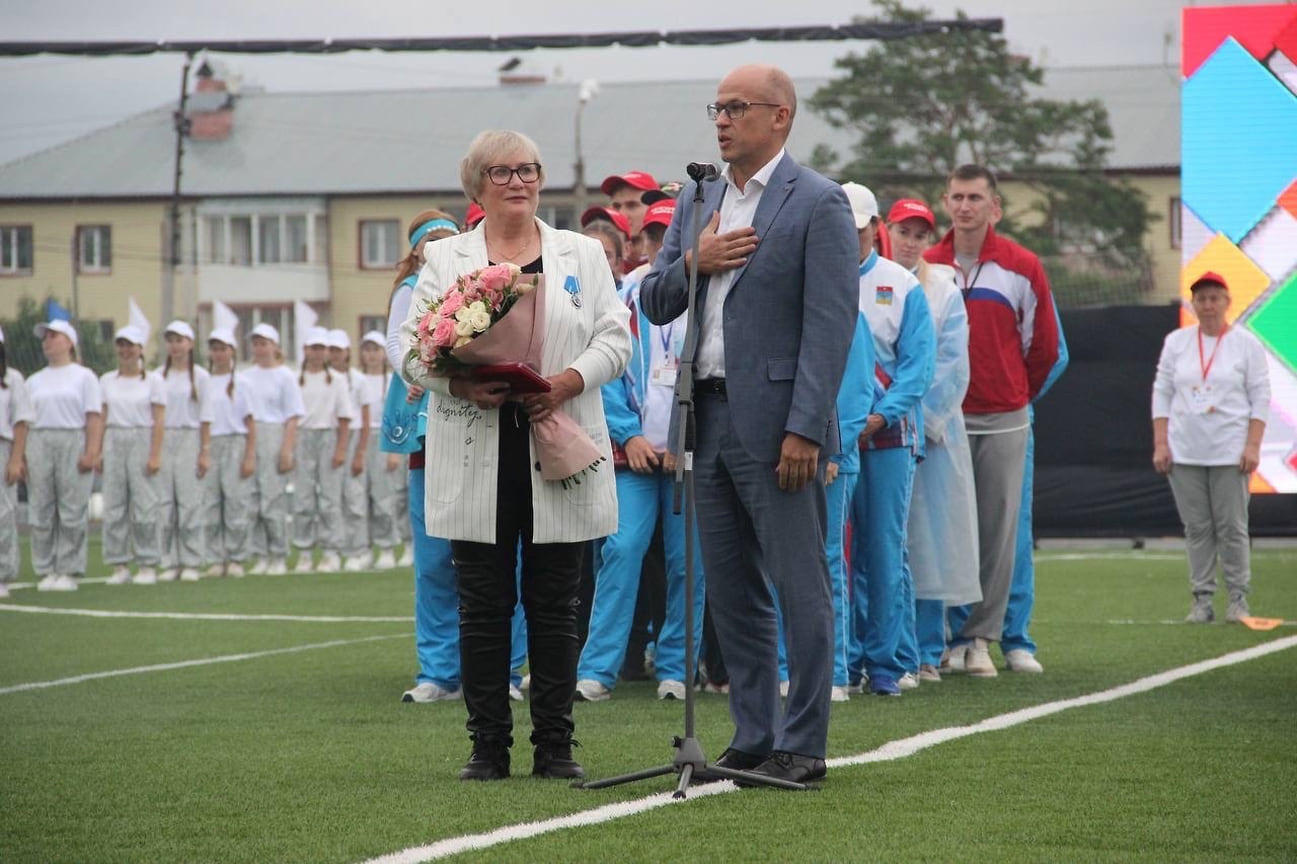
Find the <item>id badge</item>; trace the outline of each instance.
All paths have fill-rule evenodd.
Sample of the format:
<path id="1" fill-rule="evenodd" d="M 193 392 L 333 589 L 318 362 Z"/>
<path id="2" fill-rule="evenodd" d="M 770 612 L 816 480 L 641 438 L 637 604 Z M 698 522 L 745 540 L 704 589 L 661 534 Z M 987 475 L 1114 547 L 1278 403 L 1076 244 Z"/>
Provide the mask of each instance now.
<path id="1" fill-rule="evenodd" d="M 1212 387 L 1208 385 L 1192 387 L 1190 398 L 1192 408 L 1194 413 L 1205 414 L 1210 414 L 1215 412 L 1214 395 Z"/>
<path id="2" fill-rule="evenodd" d="M 668 387 L 674 387 L 676 382 L 677 372 L 677 367 L 657 366 L 651 372 L 651 381 L 654 385 Z"/>

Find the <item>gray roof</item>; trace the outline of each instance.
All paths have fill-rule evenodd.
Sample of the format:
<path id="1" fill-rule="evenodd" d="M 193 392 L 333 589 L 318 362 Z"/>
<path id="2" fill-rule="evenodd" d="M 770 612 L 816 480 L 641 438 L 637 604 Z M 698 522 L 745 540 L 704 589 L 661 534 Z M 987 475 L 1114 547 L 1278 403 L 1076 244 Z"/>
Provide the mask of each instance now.
<path id="1" fill-rule="evenodd" d="M 182 189 L 190 197 L 305 194 L 362 194 L 459 189 L 458 163 L 473 136 L 483 128 L 513 128 L 529 133 L 539 144 L 551 188 L 569 188 L 573 182 L 577 83 L 371 92 L 245 93 L 235 100 L 232 135 L 223 141 L 187 140 Z M 714 134 L 702 107 L 714 98 L 714 81 L 607 83 L 582 112 L 582 140 L 588 185 L 595 186 L 607 175 L 632 168 L 648 170 L 661 180 L 682 177 L 685 163 L 716 158 Z M 161 197 L 171 194 L 175 144 L 170 105 L 166 105 L 0 167 L 0 199 Z M 1110 166 L 1122 170 L 1177 170 L 1179 163 L 1179 79 L 1176 70 L 1157 66 L 1048 69 L 1045 92 L 1050 98 L 1101 99 L 1108 107 L 1116 140 Z M 847 154 L 851 142 L 812 111 L 800 111 L 788 149 L 804 159 L 819 142 Z M 826 79 L 800 79 L 796 85 L 805 99 Z"/>

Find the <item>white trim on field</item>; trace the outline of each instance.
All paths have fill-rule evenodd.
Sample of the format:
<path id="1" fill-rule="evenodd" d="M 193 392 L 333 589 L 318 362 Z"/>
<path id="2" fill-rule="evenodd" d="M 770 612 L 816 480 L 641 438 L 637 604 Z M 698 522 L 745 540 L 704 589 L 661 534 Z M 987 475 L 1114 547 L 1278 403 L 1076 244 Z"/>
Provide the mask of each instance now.
<path id="1" fill-rule="evenodd" d="M 182 620 L 237 621 L 243 622 L 263 621 L 309 623 L 413 623 L 413 616 L 318 616 L 275 614 L 154 612 L 119 610 L 102 610 L 37 606 L 0 603 L 0 611 L 77 616 L 96 618 L 132 618 Z"/>

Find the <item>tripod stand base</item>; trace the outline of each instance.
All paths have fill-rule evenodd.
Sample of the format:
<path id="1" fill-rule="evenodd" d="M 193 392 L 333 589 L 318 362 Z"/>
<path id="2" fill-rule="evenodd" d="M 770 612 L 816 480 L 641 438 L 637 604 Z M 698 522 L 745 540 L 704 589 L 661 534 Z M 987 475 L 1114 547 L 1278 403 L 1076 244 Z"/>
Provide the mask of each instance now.
<path id="1" fill-rule="evenodd" d="M 679 781 L 673 797 L 677 799 L 685 799 L 690 783 L 729 779 L 746 786 L 763 786 L 794 791 L 806 791 L 817 787 L 746 771 L 733 769 L 708 763 L 697 739 L 676 737 L 672 740 L 677 753 L 673 763 L 600 780 L 573 783 L 571 788 L 590 789 L 601 789 L 675 773 L 679 773 Z"/>

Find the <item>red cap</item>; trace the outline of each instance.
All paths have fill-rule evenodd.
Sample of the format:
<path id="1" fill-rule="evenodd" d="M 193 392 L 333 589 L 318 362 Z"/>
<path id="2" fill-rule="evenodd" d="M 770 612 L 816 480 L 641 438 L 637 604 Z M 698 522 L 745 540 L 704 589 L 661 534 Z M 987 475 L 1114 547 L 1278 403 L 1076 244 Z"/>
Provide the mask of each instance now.
<path id="1" fill-rule="evenodd" d="M 656 224 L 664 226 L 669 226 L 676 208 L 676 199 L 666 198 L 649 205 L 642 220 L 642 226 L 647 226 L 651 224 Z"/>
<path id="2" fill-rule="evenodd" d="M 890 224 L 896 224 L 906 219 L 913 218 L 921 219 L 928 225 L 930 230 L 935 231 L 935 217 L 932 210 L 923 202 L 917 199 L 908 198 L 898 200 L 889 211 L 886 221 Z"/>
<path id="3" fill-rule="evenodd" d="M 625 184 L 642 191 L 659 188 L 659 184 L 649 173 L 641 171 L 630 171 L 623 174 L 610 176 L 604 179 L 600 187 L 601 191 L 606 195 L 612 195 L 614 190 L 620 185 Z"/>
<path id="4" fill-rule="evenodd" d="M 1227 292 L 1229 291 L 1228 285 L 1224 277 L 1217 273 L 1212 271 L 1206 271 L 1196 279 L 1190 286 L 1191 293 L 1202 287 L 1210 285 L 1218 286 L 1222 288 Z"/>
<path id="5" fill-rule="evenodd" d="M 465 217 L 465 226 L 470 229 L 483 219 L 486 214 L 479 204 L 472 202 L 467 209 Z"/>
<path id="6" fill-rule="evenodd" d="M 627 240 L 631 240 L 631 232 L 630 223 L 624 215 L 610 208 L 596 205 L 589 208 L 583 212 L 580 218 L 580 224 L 584 228 L 593 221 L 600 220 L 610 221 L 624 235 Z"/>

